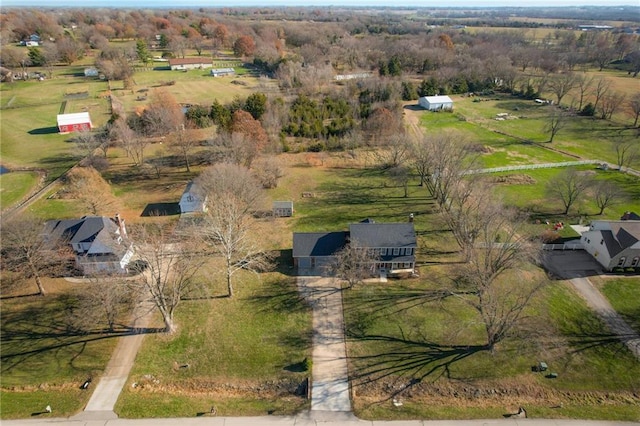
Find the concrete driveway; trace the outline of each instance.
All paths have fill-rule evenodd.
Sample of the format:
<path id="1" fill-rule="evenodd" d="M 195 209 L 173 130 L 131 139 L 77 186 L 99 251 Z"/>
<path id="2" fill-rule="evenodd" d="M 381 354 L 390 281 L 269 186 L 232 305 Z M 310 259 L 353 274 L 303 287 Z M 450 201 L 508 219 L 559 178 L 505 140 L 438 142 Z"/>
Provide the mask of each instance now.
<path id="1" fill-rule="evenodd" d="M 344 335 L 344 325 L 342 301 L 342 291 L 339 282 L 330 277 L 310 276 L 298 276 L 298 289 L 313 308 L 313 358 L 311 404 L 311 411 L 338 412 L 350 412 L 351 410 L 345 340 Z"/>
<path id="2" fill-rule="evenodd" d="M 582 250 L 574 251 L 554 251 L 546 253 L 545 264 L 550 272 L 557 277 L 568 280 L 589 306 L 601 319 L 607 326 L 629 349 L 640 361 L 640 335 L 624 321 L 598 289 L 592 284 L 588 277 L 604 273 L 601 267 L 589 254 Z"/>

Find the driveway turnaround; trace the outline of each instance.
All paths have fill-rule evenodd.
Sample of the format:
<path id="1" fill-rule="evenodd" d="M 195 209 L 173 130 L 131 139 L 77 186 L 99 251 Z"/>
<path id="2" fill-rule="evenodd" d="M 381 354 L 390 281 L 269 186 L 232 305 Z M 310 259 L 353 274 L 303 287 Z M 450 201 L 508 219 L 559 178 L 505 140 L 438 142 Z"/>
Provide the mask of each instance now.
<path id="1" fill-rule="evenodd" d="M 351 412 L 344 332 L 344 327 L 342 301 L 342 290 L 338 281 L 328 277 L 300 276 L 298 280 L 298 288 L 301 293 L 309 302 L 313 309 L 313 358 L 311 400 L 311 411 L 326 412 Z"/>

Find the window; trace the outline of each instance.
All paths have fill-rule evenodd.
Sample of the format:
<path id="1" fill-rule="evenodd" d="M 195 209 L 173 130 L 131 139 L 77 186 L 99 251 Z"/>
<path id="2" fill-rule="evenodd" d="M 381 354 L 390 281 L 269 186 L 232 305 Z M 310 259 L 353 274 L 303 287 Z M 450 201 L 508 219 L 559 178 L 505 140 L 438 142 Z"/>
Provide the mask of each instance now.
<path id="1" fill-rule="evenodd" d="M 387 250 L 386 248 L 382 248 L 381 250 L 380 248 L 380 253 L 383 257 L 384 256 L 387 254 Z"/>
<path id="2" fill-rule="evenodd" d="M 634 257 L 632 262 L 631 266 L 635 268 L 636 266 L 637 268 L 640 262 L 640 257 Z"/>
<path id="3" fill-rule="evenodd" d="M 394 256 L 398 256 L 399 254 L 400 249 L 398 248 L 393 248 L 393 254 Z"/>
<path id="4" fill-rule="evenodd" d="M 625 263 L 626 259 L 626 257 L 621 257 L 619 261 L 617 266 L 619 267 L 623 267 Z"/>

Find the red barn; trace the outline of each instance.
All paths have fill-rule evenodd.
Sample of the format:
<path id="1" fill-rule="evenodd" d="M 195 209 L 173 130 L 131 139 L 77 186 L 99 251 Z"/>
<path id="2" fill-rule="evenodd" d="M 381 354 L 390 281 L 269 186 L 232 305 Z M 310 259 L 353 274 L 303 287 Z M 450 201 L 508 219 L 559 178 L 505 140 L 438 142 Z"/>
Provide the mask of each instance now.
<path id="1" fill-rule="evenodd" d="M 92 123 L 88 112 L 84 112 L 80 113 L 62 114 L 57 115 L 57 122 L 59 130 L 59 133 L 64 134 L 81 131 L 88 131 L 92 129 Z"/>

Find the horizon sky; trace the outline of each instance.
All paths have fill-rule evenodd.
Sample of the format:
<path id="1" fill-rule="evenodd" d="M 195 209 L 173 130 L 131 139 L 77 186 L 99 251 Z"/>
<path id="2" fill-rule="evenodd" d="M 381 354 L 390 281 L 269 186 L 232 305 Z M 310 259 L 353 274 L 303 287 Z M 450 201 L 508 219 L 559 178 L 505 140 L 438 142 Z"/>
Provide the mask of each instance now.
<path id="1" fill-rule="evenodd" d="M 0 7 L 55 7 L 104 7 L 137 9 L 146 8 L 180 8 L 203 7 L 209 8 L 226 7 L 265 7 L 304 6 L 319 7 L 323 6 L 378 7 L 429 7 L 440 8 L 463 7 L 555 7 L 578 6 L 607 6 L 611 7 L 622 6 L 638 6 L 637 0 L 517 0 L 448 0 L 446 4 L 433 0 L 398 0 L 392 3 L 387 0 L 239 0 L 222 0 L 218 1 L 206 0 L 138 0 L 133 7 L 131 0 L 0 0 Z"/>

